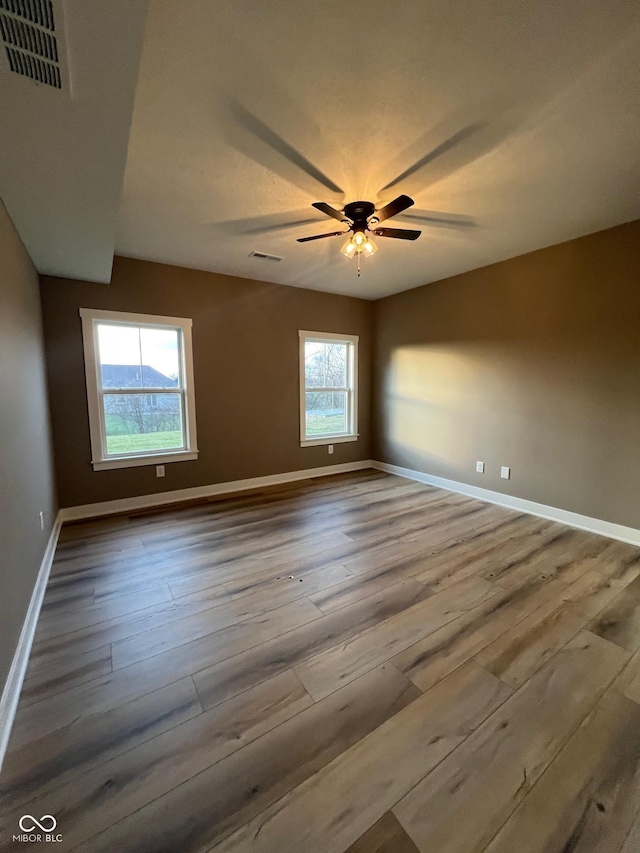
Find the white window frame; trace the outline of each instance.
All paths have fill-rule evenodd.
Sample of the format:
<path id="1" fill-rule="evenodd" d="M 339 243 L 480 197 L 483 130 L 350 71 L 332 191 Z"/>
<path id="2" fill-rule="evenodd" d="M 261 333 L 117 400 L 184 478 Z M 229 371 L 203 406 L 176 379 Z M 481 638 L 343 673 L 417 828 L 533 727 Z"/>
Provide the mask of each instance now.
<path id="1" fill-rule="evenodd" d="M 358 441 L 358 352 L 359 336 L 345 334 L 300 330 L 299 335 L 300 410 L 300 445 L 304 447 Z M 348 386 L 338 388 L 306 388 L 305 377 L 305 345 L 307 341 L 324 342 L 330 341 L 347 344 L 348 357 L 347 368 Z M 311 391 L 338 391 L 347 393 L 347 420 L 350 430 L 346 433 L 337 433 L 308 437 L 306 433 L 306 393 Z"/>
<path id="2" fill-rule="evenodd" d="M 81 308 L 79 312 L 82 323 L 86 383 L 93 469 L 97 471 L 139 466 L 194 460 L 198 458 L 195 404 L 195 394 L 192 347 L 192 319 Z M 115 456 L 107 453 L 102 384 L 98 359 L 96 324 L 101 322 L 131 326 L 165 327 L 178 330 L 181 349 L 181 387 L 173 392 L 182 394 L 182 410 L 185 421 L 185 449 L 164 451 L 154 450 L 147 453 L 132 453 Z M 157 388 L 143 389 L 119 389 L 119 393 L 160 393 Z"/>

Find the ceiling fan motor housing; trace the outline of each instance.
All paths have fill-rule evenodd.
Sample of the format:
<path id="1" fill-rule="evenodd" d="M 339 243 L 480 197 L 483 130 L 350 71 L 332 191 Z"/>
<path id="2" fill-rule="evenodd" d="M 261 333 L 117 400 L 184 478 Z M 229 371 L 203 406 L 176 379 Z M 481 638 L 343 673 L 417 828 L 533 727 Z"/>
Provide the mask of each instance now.
<path id="1" fill-rule="evenodd" d="M 353 222 L 352 230 L 356 231 L 360 230 L 365 231 L 368 226 L 368 219 L 375 213 L 375 207 L 373 203 L 366 201 L 356 201 L 345 205 L 344 212 L 347 217 Z"/>

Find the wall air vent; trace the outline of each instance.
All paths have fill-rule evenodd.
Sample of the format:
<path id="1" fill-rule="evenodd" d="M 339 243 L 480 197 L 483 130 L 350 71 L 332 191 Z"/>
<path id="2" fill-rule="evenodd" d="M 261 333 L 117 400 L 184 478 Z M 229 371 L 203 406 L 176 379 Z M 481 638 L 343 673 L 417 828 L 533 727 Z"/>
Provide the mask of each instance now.
<path id="1" fill-rule="evenodd" d="M 284 260 L 284 258 L 279 256 L 272 255 L 260 252 L 253 251 L 249 253 L 249 257 L 276 262 L 280 262 Z"/>
<path id="2" fill-rule="evenodd" d="M 63 78 L 55 29 L 53 6 L 51 0 L 0 0 L 0 35 L 4 44 L 9 68 L 12 72 L 28 77 L 37 82 L 61 89 Z"/>

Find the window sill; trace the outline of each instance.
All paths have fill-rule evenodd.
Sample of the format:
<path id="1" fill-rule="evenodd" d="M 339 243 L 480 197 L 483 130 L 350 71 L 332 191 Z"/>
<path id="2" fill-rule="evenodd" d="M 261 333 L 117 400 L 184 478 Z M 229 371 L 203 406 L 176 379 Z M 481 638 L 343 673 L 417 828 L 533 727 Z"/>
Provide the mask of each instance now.
<path id="1" fill-rule="evenodd" d="M 300 443 L 301 447 L 324 445 L 352 442 L 357 441 L 359 437 L 358 435 L 341 435 L 339 436 L 328 436 L 309 439 L 301 439 Z"/>
<path id="2" fill-rule="evenodd" d="M 198 457 L 198 451 L 180 451 L 169 453 L 159 453 L 154 455 L 136 456 L 118 458 L 99 461 L 92 461 L 93 471 L 98 471 L 132 467 L 158 465 L 184 461 L 196 460 Z"/>

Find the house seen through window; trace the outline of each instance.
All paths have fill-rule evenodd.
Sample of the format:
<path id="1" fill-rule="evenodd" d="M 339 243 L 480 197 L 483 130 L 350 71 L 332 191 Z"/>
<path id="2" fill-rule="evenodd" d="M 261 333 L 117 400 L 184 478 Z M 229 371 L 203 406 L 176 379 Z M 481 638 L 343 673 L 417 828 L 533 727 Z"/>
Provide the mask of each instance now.
<path id="1" fill-rule="evenodd" d="M 93 461 L 94 467 L 119 467 L 123 464 L 149 464 L 157 457 L 164 461 L 177 461 L 189 454 L 192 459 L 196 451 L 191 348 L 190 320 L 83 310 L 82 315 Z"/>

